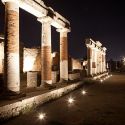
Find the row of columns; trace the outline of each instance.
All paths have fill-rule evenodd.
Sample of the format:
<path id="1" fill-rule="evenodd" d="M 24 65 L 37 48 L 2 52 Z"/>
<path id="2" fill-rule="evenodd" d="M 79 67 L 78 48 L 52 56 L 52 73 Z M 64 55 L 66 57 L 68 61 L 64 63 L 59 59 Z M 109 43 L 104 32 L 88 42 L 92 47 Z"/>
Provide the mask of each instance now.
<path id="1" fill-rule="evenodd" d="M 88 77 L 89 75 L 91 76 L 96 74 L 105 72 L 106 70 L 106 48 L 104 47 L 100 47 L 103 45 L 98 41 L 99 42 L 95 42 L 91 39 L 87 39 L 86 41 L 87 51 L 87 62 L 88 60 L 87 69 L 88 69 L 87 71 Z"/>
<path id="2" fill-rule="evenodd" d="M 19 7 L 16 3 L 12 2 L 5 2 L 5 35 L 4 54 L 4 60 L 5 58 L 4 65 L 4 81 L 5 79 L 4 85 L 6 89 L 6 90 L 18 93 L 20 92 L 20 54 L 19 49 L 20 45 L 19 40 Z M 51 84 L 52 84 L 52 69 L 51 64 L 52 66 L 51 53 L 51 22 L 52 20 L 48 17 L 41 17 L 43 18 L 38 18 L 38 20 L 42 25 L 41 44 L 41 74 L 42 78 L 41 83 L 41 87 L 44 83 Z M 60 79 L 63 80 L 68 80 L 68 53 L 67 38 L 67 34 L 69 31 L 68 29 L 64 28 L 56 30 L 60 33 Z"/>

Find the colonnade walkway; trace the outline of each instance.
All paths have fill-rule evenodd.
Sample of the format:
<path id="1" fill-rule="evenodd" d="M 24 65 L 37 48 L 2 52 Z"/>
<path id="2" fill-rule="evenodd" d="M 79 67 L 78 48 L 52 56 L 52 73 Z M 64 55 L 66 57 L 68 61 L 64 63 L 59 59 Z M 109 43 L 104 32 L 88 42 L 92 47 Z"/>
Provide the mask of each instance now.
<path id="1" fill-rule="evenodd" d="M 121 125 L 125 124 L 125 78 L 125 74 L 115 73 L 113 73 L 113 76 L 107 79 L 101 83 L 102 82 L 97 82 L 89 84 L 84 84 L 84 86 L 60 98 L 54 101 L 52 101 L 43 105 L 42 105 L 34 111 L 27 114 L 23 115 L 20 116 L 5 122 L 5 123 L 2 124 L 9 125 L 28 125 L 26 124 L 33 125 L 83 125 Z M 45 117 L 42 121 L 38 118 L 40 113 L 44 113 Z M 69 104 L 67 100 L 71 96 L 74 100 L 72 104 Z M 87 93 L 83 95 L 81 92 L 84 90 Z"/>

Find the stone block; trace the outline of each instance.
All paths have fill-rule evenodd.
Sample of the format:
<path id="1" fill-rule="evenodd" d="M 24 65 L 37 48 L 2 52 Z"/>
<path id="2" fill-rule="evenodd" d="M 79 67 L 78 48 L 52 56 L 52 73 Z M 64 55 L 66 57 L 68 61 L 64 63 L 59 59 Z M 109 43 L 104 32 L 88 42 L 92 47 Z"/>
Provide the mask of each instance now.
<path id="1" fill-rule="evenodd" d="M 31 72 L 27 72 L 27 86 L 28 88 L 32 88 L 37 87 L 38 79 L 38 73 L 34 71 L 29 71 Z"/>

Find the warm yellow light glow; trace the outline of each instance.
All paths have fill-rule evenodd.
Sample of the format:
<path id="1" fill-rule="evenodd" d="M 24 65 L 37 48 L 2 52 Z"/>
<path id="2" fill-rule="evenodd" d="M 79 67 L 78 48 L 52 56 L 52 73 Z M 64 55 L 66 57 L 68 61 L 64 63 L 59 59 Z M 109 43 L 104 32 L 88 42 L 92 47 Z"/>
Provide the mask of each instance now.
<path id="1" fill-rule="evenodd" d="M 82 94 L 85 95 L 86 93 L 85 89 L 84 91 L 83 89 Z"/>
<path id="2" fill-rule="evenodd" d="M 96 77 L 92 78 L 95 80 L 98 78 Z"/>
<path id="3" fill-rule="evenodd" d="M 24 72 L 27 71 L 31 71 L 33 67 L 34 61 L 35 60 L 31 58 L 33 57 L 26 57 L 24 60 Z"/>
<path id="4" fill-rule="evenodd" d="M 70 97 L 68 100 L 68 101 L 70 104 L 74 102 L 74 99 Z"/>
<path id="5" fill-rule="evenodd" d="M 103 82 L 102 78 L 100 81 L 101 82 Z"/>
<path id="6" fill-rule="evenodd" d="M 30 48 L 32 49 L 26 48 L 24 48 L 24 55 L 23 59 L 24 57 L 23 62 L 23 71 L 25 72 L 32 71 L 34 67 L 34 64 L 36 60 L 36 58 L 38 54 L 38 49 Z"/>
<path id="7" fill-rule="evenodd" d="M 50 55 L 52 55 L 52 57 L 56 57 L 56 52 L 54 52 Z"/>
<path id="8" fill-rule="evenodd" d="M 43 113 L 39 114 L 39 119 L 42 120 L 44 119 L 46 115 L 44 114 L 46 113 Z"/>

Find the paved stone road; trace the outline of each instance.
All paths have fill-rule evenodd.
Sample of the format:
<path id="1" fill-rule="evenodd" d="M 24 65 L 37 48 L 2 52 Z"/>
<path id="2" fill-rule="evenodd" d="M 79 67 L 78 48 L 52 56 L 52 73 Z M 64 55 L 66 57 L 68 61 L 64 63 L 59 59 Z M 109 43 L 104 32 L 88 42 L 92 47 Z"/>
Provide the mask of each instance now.
<path id="1" fill-rule="evenodd" d="M 30 113 L 10 120 L 3 124 L 8 125 L 125 125 L 125 74 L 114 74 L 113 76 L 106 80 L 102 83 L 95 83 L 92 85 L 85 85 L 81 88 L 72 92 L 69 94 L 57 100 L 48 103 L 43 105 L 37 109 L 37 110 Z M 44 120 L 39 120 L 38 118 L 38 114 L 42 112 L 46 114 L 46 116 Z M 75 100 L 73 104 L 71 105 L 68 104 L 67 99 L 72 96 Z M 81 92 L 83 89 L 87 91 L 87 95 L 82 95 Z"/>

